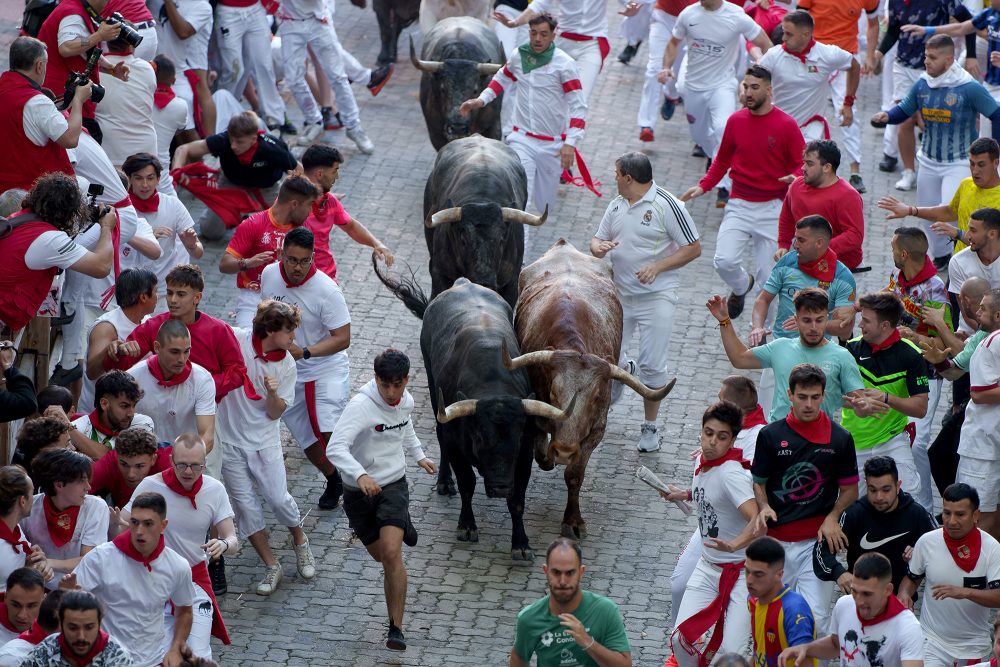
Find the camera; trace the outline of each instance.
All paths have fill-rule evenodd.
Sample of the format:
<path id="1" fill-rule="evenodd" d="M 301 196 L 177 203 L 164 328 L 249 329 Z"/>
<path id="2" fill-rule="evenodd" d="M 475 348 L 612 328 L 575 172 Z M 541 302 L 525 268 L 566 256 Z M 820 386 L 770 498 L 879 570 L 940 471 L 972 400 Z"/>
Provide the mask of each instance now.
<path id="1" fill-rule="evenodd" d="M 137 48 L 143 40 L 143 36 L 138 33 L 135 29 L 125 23 L 124 17 L 118 12 L 114 12 L 108 17 L 103 20 L 106 23 L 120 26 L 120 32 L 118 38 L 126 42 L 133 48 Z"/>
<path id="2" fill-rule="evenodd" d="M 104 186 L 100 184 L 90 184 L 87 193 L 88 199 L 87 206 L 89 227 L 96 223 L 104 216 L 110 212 L 111 206 L 99 204 L 96 198 L 104 194 Z"/>
<path id="3" fill-rule="evenodd" d="M 90 80 L 90 76 L 97 65 L 102 52 L 98 48 L 93 48 L 89 53 L 86 66 L 83 72 L 71 72 L 65 85 L 62 105 L 59 108 L 60 111 L 68 108 L 72 102 L 78 87 L 86 85 Z M 97 83 L 92 83 L 91 95 L 90 99 L 96 104 L 102 100 L 105 94 L 105 88 Z"/>

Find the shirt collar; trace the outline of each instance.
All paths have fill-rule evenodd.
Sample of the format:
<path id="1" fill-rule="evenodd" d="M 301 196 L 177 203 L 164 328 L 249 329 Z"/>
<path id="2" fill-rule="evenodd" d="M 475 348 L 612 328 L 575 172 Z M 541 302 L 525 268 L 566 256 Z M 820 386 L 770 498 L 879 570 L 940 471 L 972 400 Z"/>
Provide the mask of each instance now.
<path id="1" fill-rule="evenodd" d="M 656 185 L 655 180 L 651 180 L 649 190 L 638 200 L 634 204 L 630 204 L 630 209 L 643 203 L 648 203 L 653 201 L 657 195 L 657 190 L 658 186 Z M 625 203 L 628 203 L 627 198 Z"/>

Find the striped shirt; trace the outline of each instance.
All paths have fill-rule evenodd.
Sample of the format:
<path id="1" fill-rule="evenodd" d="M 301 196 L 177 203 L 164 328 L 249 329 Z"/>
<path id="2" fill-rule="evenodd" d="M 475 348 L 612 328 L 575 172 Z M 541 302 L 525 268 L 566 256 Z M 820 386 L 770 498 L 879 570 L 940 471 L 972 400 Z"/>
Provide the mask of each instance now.
<path id="1" fill-rule="evenodd" d="M 899 103 L 898 108 L 908 117 L 919 111 L 924 121 L 925 129 L 922 138 L 921 151 L 927 158 L 939 162 L 965 161 L 968 157 L 968 147 L 979 135 L 977 124 L 979 114 L 990 116 L 1000 108 L 997 103 L 980 83 L 973 81 L 952 87 L 931 88 L 926 79 L 921 78 L 913 85 L 905 98 Z"/>
<path id="2" fill-rule="evenodd" d="M 778 655 L 786 648 L 809 643 L 815 639 L 815 632 L 813 614 L 808 604 L 802 596 L 785 585 L 776 597 L 770 603 L 760 604 L 756 598 L 748 597 L 748 605 L 751 617 L 754 660 L 755 667 L 776 667 Z"/>
<path id="3" fill-rule="evenodd" d="M 652 181 L 648 190 L 634 205 L 620 195 L 611 201 L 595 235 L 598 239 L 618 242 L 618 246 L 608 253 L 614 272 L 614 281 L 619 295 L 641 295 L 676 289 L 679 284 L 676 270 L 661 272 L 651 284 L 641 284 L 635 273 L 652 262 L 663 260 L 678 251 L 681 247 L 695 243 L 700 238 L 697 229 L 683 202 Z"/>
<path id="4" fill-rule="evenodd" d="M 994 86 L 1000 86 L 1000 67 L 995 66 L 991 60 L 991 54 L 1000 50 L 1000 12 L 992 8 L 988 8 L 976 14 L 972 21 L 973 26 L 978 30 L 985 30 L 987 35 L 988 51 L 986 55 L 987 69 L 984 79 L 986 84 Z"/>

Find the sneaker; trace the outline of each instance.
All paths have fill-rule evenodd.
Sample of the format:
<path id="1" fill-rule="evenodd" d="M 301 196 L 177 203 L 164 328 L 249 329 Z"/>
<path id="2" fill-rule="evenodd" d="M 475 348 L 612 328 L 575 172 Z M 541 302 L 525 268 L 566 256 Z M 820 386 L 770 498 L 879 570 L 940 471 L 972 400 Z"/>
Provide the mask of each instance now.
<path id="1" fill-rule="evenodd" d="M 727 304 L 728 316 L 732 319 L 738 318 L 744 310 L 746 297 L 753 288 L 755 283 L 754 275 L 750 275 L 750 280 L 746 292 L 741 295 L 732 292 L 727 299 Z"/>
<path id="2" fill-rule="evenodd" d="M 864 194 L 866 190 L 863 180 L 860 174 L 851 174 L 849 181 L 851 186 L 860 194 Z"/>
<path id="3" fill-rule="evenodd" d="M 373 70 L 367 86 L 372 96 L 377 96 L 389 80 L 394 70 L 394 63 L 389 63 Z"/>
<path id="4" fill-rule="evenodd" d="M 718 188 L 717 192 L 717 196 L 715 206 L 717 208 L 724 208 L 728 203 L 730 196 L 729 191 L 725 188 Z"/>
<path id="5" fill-rule="evenodd" d="M 335 470 L 331 475 L 327 477 L 327 484 L 324 492 L 318 500 L 318 508 L 324 510 L 330 510 L 334 509 L 339 505 L 343 490 L 342 481 L 339 472 Z"/>
<path id="6" fill-rule="evenodd" d="M 896 170 L 898 163 L 898 159 L 887 154 L 883 154 L 883 159 L 879 162 L 878 167 L 880 171 L 890 173 Z"/>
<path id="7" fill-rule="evenodd" d="M 328 131 L 343 129 L 344 125 L 339 112 L 334 112 L 331 107 L 323 107 L 321 111 L 323 119 L 324 129 Z"/>
<path id="8" fill-rule="evenodd" d="M 692 157 L 703 158 L 708 157 L 704 150 L 700 145 L 695 144 L 691 154 Z"/>
<path id="9" fill-rule="evenodd" d="M 916 175 L 914 170 L 904 169 L 902 176 L 895 184 L 895 188 L 898 190 L 905 191 L 911 190 L 914 188 L 916 181 Z"/>
<path id="10" fill-rule="evenodd" d="M 311 550 L 310 544 L 308 537 L 302 545 L 293 545 L 296 557 L 296 565 L 299 576 L 307 580 L 312 579 L 315 575 L 315 558 Z"/>
<path id="11" fill-rule="evenodd" d="M 353 128 L 346 129 L 346 136 L 356 144 L 358 148 L 363 154 L 370 155 L 374 152 L 375 147 L 359 124 Z"/>
<path id="12" fill-rule="evenodd" d="M 652 128 L 648 127 L 641 127 L 639 135 L 639 140 L 643 142 L 654 142 L 654 132 Z"/>
<path id="13" fill-rule="evenodd" d="M 302 145 L 310 145 L 322 136 L 325 129 L 323 120 L 321 120 L 314 123 L 306 123 L 303 127 L 303 131 L 299 139 L 299 143 Z"/>
<path id="14" fill-rule="evenodd" d="M 61 386 L 68 388 L 72 383 L 81 379 L 83 373 L 82 364 L 79 363 L 71 369 L 65 369 L 58 363 L 48 383 Z"/>
<path id="15" fill-rule="evenodd" d="M 208 570 L 213 592 L 217 596 L 223 595 L 228 592 L 228 588 L 226 578 L 224 557 L 221 557 L 216 561 L 208 563 Z"/>
<path id="16" fill-rule="evenodd" d="M 624 386 L 619 380 L 612 380 L 611 403 L 612 405 L 618 402 L 622 398 Z M 635 363 L 632 359 L 628 359 L 624 368 L 630 375 L 634 375 L 636 370 Z"/>
<path id="17" fill-rule="evenodd" d="M 291 122 L 286 119 L 284 123 L 280 124 L 276 123 L 269 123 L 268 128 L 269 132 L 277 136 L 284 135 L 294 136 L 298 134 L 298 130 Z"/>
<path id="18" fill-rule="evenodd" d="M 641 436 L 637 448 L 639 452 L 654 452 L 660 449 L 660 439 L 658 435 L 658 430 L 656 426 L 644 422 L 641 427 Z"/>
<path id="19" fill-rule="evenodd" d="M 257 594 L 263 596 L 268 596 L 275 592 L 283 578 L 283 574 L 280 564 L 270 567 L 266 567 L 266 573 L 263 579 L 258 585 L 256 589 Z"/>
<path id="20" fill-rule="evenodd" d="M 403 542 L 408 546 L 413 547 L 417 545 L 418 539 L 418 534 L 411 520 L 408 517 L 404 533 Z"/>
<path id="21" fill-rule="evenodd" d="M 642 41 L 641 40 L 634 45 L 628 44 L 618 56 L 618 61 L 627 66 L 637 53 L 638 49 L 641 45 Z"/>
<path id="22" fill-rule="evenodd" d="M 948 270 L 950 261 L 952 255 L 948 254 L 950 255 L 945 255 L 933 258 L 932 262 L 936 269 L 940 272 Z"/>
<path id="23" fill-rule="evenodd" d="M 389 628 L 387 633 L 386 646 L 388 648 L 394 650 L 402 651 L 406 649 L 406 645 L 405 638 L 401 629 L 397 627 L 390 622 Z"/>
<path id="24" fill-rule="evenodd" d="M 665 121 L 671 120 L 674 114 L 678 100 L 667 97 L 664 97 L 664 100 L 661 106 L 660 111 L 661 118 Z"/>

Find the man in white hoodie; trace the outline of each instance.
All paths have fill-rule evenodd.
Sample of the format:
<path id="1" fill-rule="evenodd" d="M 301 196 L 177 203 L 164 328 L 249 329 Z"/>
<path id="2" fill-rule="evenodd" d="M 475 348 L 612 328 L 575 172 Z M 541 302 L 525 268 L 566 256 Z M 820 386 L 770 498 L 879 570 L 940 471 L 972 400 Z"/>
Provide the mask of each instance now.
<path id="1" fill-rule="evenodd" d="M 410 364 L 408 357 L 396 349 L 387 349 L 376 357 L 374 364 L 375 378 L 367 383 L 348 403 L 335 427 L 328 444 L 327 456 L 341 473 L 344 486 L 343 505 L 351 527 L 376 561 L 382 564 L 384 571 L 384 588 L 389 620 L 386 647 L 396 650 L 405 650 L 406 644 L 401 628 L 405 604 L 407 577 L 401 554 L 402 543 L 414 547 L 418 535 L 410 520 L 408 508 L 409 500 L 405 469 L 404 448 L 427 474 L 436 474 L 436 464 L 424 455 L 410 418 L 414 400 L 406 389 Z"/>

